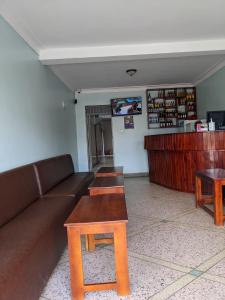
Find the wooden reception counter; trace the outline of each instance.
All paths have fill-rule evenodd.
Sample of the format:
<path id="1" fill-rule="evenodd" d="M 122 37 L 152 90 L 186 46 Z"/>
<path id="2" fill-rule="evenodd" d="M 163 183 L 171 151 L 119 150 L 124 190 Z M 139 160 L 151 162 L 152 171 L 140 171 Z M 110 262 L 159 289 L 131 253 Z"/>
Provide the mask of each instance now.
<path id="1" fill-rule="evenodd" d="M 195 180 L 194 175 L 196 170 L 200 170 L 210 168 L 225 168 L 225 131 L 218 131 L 216 132 L 200 132 L 180 133 L 157 135 L 145 136 L 145 148 L 148 152 L 149 169 L 150 181 L 164 186 L 170 188 L 186 192 L 194 192 L 195 188 Z"/>

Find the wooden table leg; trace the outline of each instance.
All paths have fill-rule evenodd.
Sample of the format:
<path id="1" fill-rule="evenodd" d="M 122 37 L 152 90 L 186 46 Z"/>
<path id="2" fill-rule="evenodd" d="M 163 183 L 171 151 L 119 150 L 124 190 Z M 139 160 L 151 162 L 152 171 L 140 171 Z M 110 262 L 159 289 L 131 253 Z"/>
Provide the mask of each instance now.
<path id="1" fill-rule="evenodd" d="M 202 203 L 203 205 L 202 200 L 202 181 L 200 177 L 196 176 L 195 179 L 195 192 L 196 204 L 196 208 L 199 208 L 201 205 Z"/>
<path id="2" fill-rule="evenodd" d="M 96 247 L 95 240 L 95 236 L 93 234 L 89 234 L 85 236 L 86 240 L 86 251 L 95 251 Z"/>
<path id="3" fill-rule="evenodd" d="M 84 283 L 83 274 L 82 257 L 82 253 L 81 242 L 80 233 L 78 230 L 71 227 L 67 227 L 68 241 L 68 245 L 70 264 L 70 272 L 71 288 L 71 292 L 72 300 L 83 300 L 84 298 Z"/>
<path id="4" fill-rule="evenodd" d="M 129 280 L 128 265 L 127 241 L 126 236 L 126 226 L 123 222 L 123 224 L 119 224 L 115 225 L 114 232 L 114 239 L 115 265 L 116 271 L 117 291 L 118 295 L 125 296 L 130 294 Z"/>
<path id="5" fill-rule="evenodd" d="M 222 185 L 218 182 L 214 181 L 214 221 L 215 225 L 223 226 L 224 225 L 223 214 L 223 202 L 222 189 Z"/>

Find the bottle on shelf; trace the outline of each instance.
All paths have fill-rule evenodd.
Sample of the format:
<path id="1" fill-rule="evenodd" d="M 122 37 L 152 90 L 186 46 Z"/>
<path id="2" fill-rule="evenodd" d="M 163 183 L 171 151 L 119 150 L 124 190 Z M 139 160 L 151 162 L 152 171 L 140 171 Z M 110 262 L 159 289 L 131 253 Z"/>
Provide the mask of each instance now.
<path id="1" fill-rule="evenodd" d="M 195 88 L 180 88 L 174 89 L 167 88 L 169 89 L 149 90 L 147 91 L 148 101 L 147 109 L 148 113 L 152 118 L 149 118 L 149 123 L 157 123 L 156 125 L 152 125 L 151 128 L 168 127 L 173 127 L 178 126 L 186 119 L 193 119 L 196 115 L 196 107 Z M 154 116 L 157 115 L 158 117 Z"/>

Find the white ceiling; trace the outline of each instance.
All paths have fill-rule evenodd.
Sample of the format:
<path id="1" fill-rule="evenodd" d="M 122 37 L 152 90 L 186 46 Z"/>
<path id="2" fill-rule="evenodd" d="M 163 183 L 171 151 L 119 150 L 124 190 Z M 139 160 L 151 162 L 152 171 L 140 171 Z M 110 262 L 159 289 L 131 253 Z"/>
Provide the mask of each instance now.
<path id="1" fill-rule="evenodd" d="M 214 66 L 225 60 L 225 55 L 205 55 L 203 56 L 199 56 L 175 58 L 167 58 L 155 59 L 112 62 L 85 63 L 73 64 L 61 64 L 52 66 L 53 71 L 72 89 L 78 89 L 76 88 L 87 89 L 113 87 L 138 86 L 143 85 L 175 84 L 176 83 L 193 83 L 203 76 Z M 125 71 L 130 68 L 135 68 L 139 71 L 132 77 L 128 76 Z"/>
<path id="2" fill-rule="evenodd" d="M 95 88 L 119 86 L 188 82 L 192 83 L 214 67 L 219 65 L 224 58 L 225 50 L 225 0 L 219 0 L 127 0 L 60 0 L 0 0 L 0 13 L 31 46 L 38 53 L 42 63 L 52 66 L 53 71 L 71 88 Z M 131 79 L 126 76 L 125 69 L 132 67 L 139 69 L 137 75 Z"/>
<path id="3" fill-rule="evenodd" d="M 27 27 L 40 44 L 40 48 L 71 47 L 128 44 L 176 41 L 215 39 L 225 38 L 225 0 L 219 0 L 134 0 L 47 0 L 43 1 L 37 0 L 2 0 L 6 7 L 7 12 L 13 15 Z"/>

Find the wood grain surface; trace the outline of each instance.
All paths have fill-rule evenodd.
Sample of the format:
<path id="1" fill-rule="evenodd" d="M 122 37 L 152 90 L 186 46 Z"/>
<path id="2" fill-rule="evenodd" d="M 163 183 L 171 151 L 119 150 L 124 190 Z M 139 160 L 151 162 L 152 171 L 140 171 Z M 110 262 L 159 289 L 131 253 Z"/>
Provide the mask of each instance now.
<path id="1" fill-rule="evenodd" d="M 150 181 L 173 189 L 185 192 L 195 192 L 195 172 L 198 170 L 220 168 L 225 168 L 225 131 L 220 132 L 202 132 L 183 133 L 167 134 L 151 136 L 145 136 L 145 148 L 148 152 L 149 169 Z M 212 189 L 211 183 L 209 183 L 204 186 L 204 193 L 210 193 Z"/>

